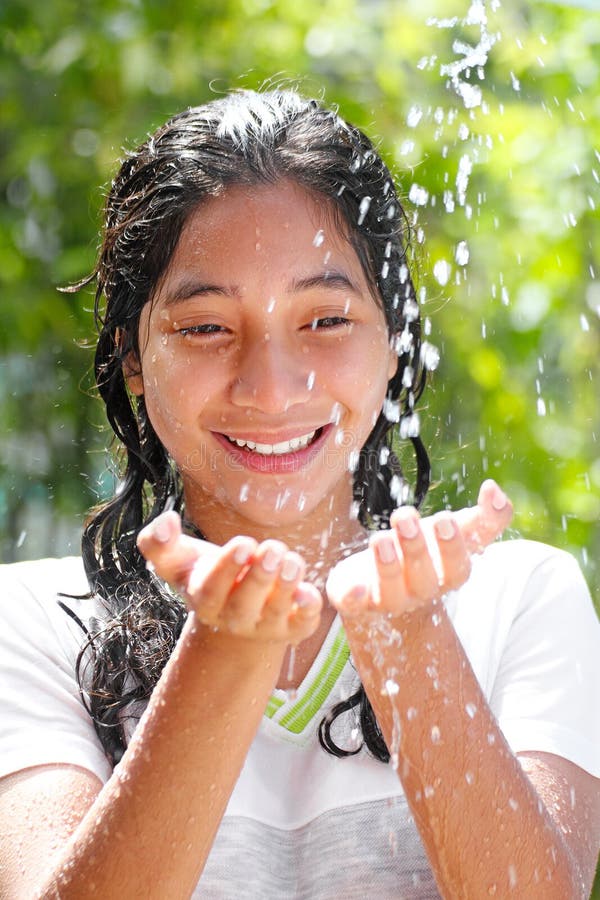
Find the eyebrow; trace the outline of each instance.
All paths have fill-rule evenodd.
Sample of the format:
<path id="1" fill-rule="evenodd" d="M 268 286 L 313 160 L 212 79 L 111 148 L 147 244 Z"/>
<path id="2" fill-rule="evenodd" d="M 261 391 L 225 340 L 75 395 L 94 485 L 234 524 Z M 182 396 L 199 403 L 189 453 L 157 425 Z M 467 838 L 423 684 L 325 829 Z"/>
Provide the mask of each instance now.
<path id="1" fill-rule="evenodd" d="M 164 295 L 164 307 L 170 307 L 196 296 L 209 295 L 219 295 L 227 297 L 239 297 L 241 292 L 239 287 L 235 285 L 228 286 L 191 279 L 186 279 Z M 332 270 L 327 270 L 323 272 L 293 280 L 289 286 L 290 293 L 296 293 L 317 288 L 326 288 L 330 290 L 345 292 L 349 291 L 359 297 L 363 296 L 355 283 L 343 272 Z"/>
<path id="2" fill-rule="evenodd" d="M 349 277 L 342 272 L 331 270 L 327 270 L 324 272 L 294 280 L 291 286 L 292 292 L 298 292 L 304 290 L 309 290 L 316 287 L 324 287 L 345 292 L 350 291 L 355 294 L 360 295 L 359 289 Z"/>
<path id="3" fill-rule="evenodd" d="M 178 284 L 174 289 L 167 292 L 164 297 L 164 306 L 169 307 L 177 304 L 196 296 L 215 294 L 225 296 L 235 296 L 236 292 L 236 287 L 230 288 L 208 282 L 202 282 L 192 279 L 187 279 Z"/>

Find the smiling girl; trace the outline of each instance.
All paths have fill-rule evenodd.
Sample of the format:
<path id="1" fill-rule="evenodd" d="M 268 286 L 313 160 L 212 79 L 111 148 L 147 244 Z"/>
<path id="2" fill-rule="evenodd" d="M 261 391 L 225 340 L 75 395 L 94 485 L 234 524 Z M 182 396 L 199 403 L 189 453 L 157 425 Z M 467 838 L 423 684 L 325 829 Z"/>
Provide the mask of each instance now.
<path id="1" fill-rule="evenodd" d="M 175 116 L 124 161 L 107 199 L 105 232 L 95 273 L 98 324 L 97 383 L 125 457 L 118 495 L 93 513 L 83 535 L 82 558 L 5 566 L 2 578 L 2 733 L 0 748 L 0 880 L 3 897 L 208 897 L 212 898 L 583 897 L 590 891 L 600 832 L 598 709 L 593 701 L 599 628 L 582 576 L 570 556 L 532 541 L 495 542 L 511 520 L 511 504 L 494 482 L 484 482 L 476 507 L 421 519 L 417 511 L 429 484 L 429 463 L 415 424 L 415 406 L 425 383 L 418 308 L 407 262 L 407 227 L 390 173 L 366 137 L 335 114 L 288 91 L 240 92 Z M 398 431 L 417 453 L 416 487 L 411 492 L 398 462 Z"/>

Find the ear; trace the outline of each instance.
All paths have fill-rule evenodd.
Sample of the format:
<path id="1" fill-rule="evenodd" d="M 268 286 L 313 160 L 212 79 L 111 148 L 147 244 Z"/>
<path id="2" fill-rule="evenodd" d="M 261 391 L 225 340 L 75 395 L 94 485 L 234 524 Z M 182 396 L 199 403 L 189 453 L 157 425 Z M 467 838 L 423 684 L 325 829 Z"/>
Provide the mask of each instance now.
<path id="1" fill-rule="evenodd" d="M 124 378 L 128 388 L 135 396 L 142 396 L 144 392 L 143 376 L 140 363 L 138 357 L 132 349 L 124 358 L 122 362 L 123 372 Z"/>

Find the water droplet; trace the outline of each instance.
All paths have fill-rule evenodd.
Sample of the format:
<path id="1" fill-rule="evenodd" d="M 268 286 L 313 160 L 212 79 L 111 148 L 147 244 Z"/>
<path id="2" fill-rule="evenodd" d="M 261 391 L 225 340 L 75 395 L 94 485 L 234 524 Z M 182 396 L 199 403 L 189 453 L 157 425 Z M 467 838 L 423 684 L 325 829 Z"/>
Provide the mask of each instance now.
<path id="1" fill-rule="evenodd" d="M 419 318 L 420 313 L 418 304 L 411 296 L 405 300 L 402 311 L 405 321 L 408 323 L 415 321 Z M 412 338 L 411 343 L 412 345 Z"/>
<path id="2" fill-rule="evenodd" d="M 309 391 L 313 389 L 315 383 L 315 379 L 316 375 L 315 371 L 310 371 L 308 375 L 306 385 L 307 383 L 307 388 Z"/>
<path id="3" fill-rule="evenodd" d="M 271 297 L 268 304 L 267 309 L 267 313 L 271 313 L 274 309 L 276 305 L 276 299 L 273 297 Z"/>
<path id="4" fill-rule="evenodd" d="M 240 487 L 239 498 L 240 502 L 246 502 L 248 498 L 249 494 L 249 486 L 246 482 Z"/>
<path id="5" fill-rule="evenodd" d="M 472 772 L 468 771 L 465 774 L 465 779 L 467 783 L 467 784 L 472 785 L 474 781 L 474 776 Z"/>
<path id="6" fill-rule="evenodd" d="M 409 199 L 415 206 L 424 206 L 427 204 L 429 197 L 429 193 L 426 188 L 421 186 L 416 183 L 413 183 L 409 191 Z"/>
<path id="7" fill-rule="evenodd" d="M 417 710 L 416 708 L 411 706 L 412 707 L 408 707 L 407 712 L 407 719 L 410 721 L 414 720 L 414 719 L 417 715 Z"/>
<path id="8" fill-rule="evenodd" d="M 465 709 L 470 718 L 474 718 L 477 712 L 477 707 L 474 703 L 470 702 L 465 705 Z"/>
<path id="9" fill-rule="evenodd" d="M 444 259 L 436 261 L 433 267 L 433 272 L 434 276 L 440 285 L 444 286 L 448 283 L 452 270 L 450 264 Z"/>
<path id="10" fill-rule="evenodd" d="M 414 105 L 410 107 L 407 116 L 407 125 L 413 128 L 417 126 L 421 120 L 423 113 L 422 109 L 418 105 Z"/>
<path id="11" fill-rule="evenodd" d="M 386 419 L 390 422 L 399 422 L 400 418 L 400 405 L 398 401 L 395 401 L 389 398 L 385 398 L 383 404 L 383 413 Z"/>
<path id="12" fill-rule="evenodd" d="M 387 679 L 385 682 L 384 687 L 381 693 L 390 697 L 396 695 L 399 691 L 399 687 L 397 683 L 391 679 Z"/>
<path id="13" fill-rule="evenodd" d="M 286 505 L 290 498 L 291 494 L 289 490 L 286 489 L 282 492 L 278 493 L 275 504 L 275 510 L 278 511 L 282 509 Z"/>
<path id="14" fill-rule="evenodd" d="M 313 246 L 318 247 L 322 245 L 324 241 L 324 233 L 322 229 L 319 229 L 316 233 L 313 240 Z"/>
<path id="15" fill-rule="evenodd" d="M 419 414 L 415 412 L 403 417 L 400 422 L 400 435 L 402 439 L 414 437 L 418 437 L 420 433 L 420 421 Z"/>
<path id="16" fill-rule="evenodd" d="M 348 456 L 348 472 L 355 472 L 358 465 L 360 453 L 358 449 L 352 449 Z"/>
<path id="17" fill-rule="evenodd" d="M 431 741 L 436 744 L 440 742 L 441 736 L 440 730 L 438 726 L 434 725 L 431 729 Z"/>
<path id="18" fill-rule="evenodd" d="M 359 214 L 357 222 L 358 226 L 362 225 L 367 214 L 369 210 L 372 198 L 370 196 L 366 196 L 361 199 L 359 210 Z"/>
<path id="19" fill-rule="evenodd" d="M 427 341 L 424 341 L 421 346 L 420 355 L 421 361 L 424 367 L 429 371 L 435 371 L 439 365 L 440 359 L 440 353 L 438 348 L 434 345 Z"/>
<path id="20" fill-rule="evenodd" d="M 455 251 L 455 259 L 458 265 L 462 266 L 466 266 L 468 264 L 470 256 L 470 252 L 466 241 L 460 241 L 457 245 Z"/>

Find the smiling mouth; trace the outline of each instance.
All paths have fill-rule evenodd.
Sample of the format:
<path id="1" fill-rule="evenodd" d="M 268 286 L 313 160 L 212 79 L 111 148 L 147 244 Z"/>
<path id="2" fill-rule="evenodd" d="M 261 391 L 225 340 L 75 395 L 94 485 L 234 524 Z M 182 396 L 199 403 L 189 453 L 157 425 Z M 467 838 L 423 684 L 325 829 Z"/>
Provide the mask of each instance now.
<path id="1" fill-rule="evenodd" d="M 293 453 L 304 449 L 318 439 L 323 432 L 323 426 L 308 433 L 291 439 L 273 444 L 260 443 L 249 440 L 229 437 L 227 434 L 222 435 L 232 444 L 247 451 L 258 455 L 271 456 L 278 456 Z"/>

